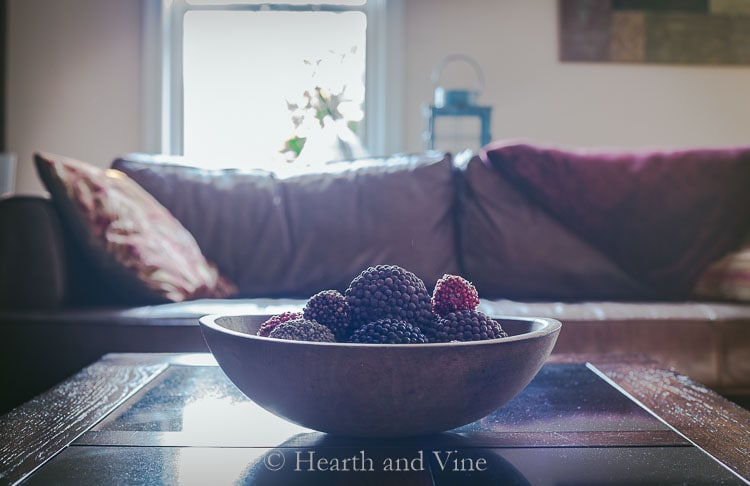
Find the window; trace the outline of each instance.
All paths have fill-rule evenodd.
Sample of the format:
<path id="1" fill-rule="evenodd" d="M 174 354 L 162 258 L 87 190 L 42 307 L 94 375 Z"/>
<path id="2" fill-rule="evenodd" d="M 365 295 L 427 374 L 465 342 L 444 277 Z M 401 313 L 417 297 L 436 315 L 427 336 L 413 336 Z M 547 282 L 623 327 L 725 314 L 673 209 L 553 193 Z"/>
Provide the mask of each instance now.
<path id="1" fill-rule="evenodd" d="M 362 155 L 364 148 L 356 145 L 360 139 L 373 154 L 396 150 L 399 138 L 386 118 L 401 117 L 392 110 L 399 97 L 384 96 L 391 86 L 399 86 L 396 48 L 400 4 L 393 0 L 338 0 L 325 2 L 312 0 L 287 0 L 282 4 L 261 3 L 253 0 L 163 0 L 160 11 L 151 10 L 146 26 L 147 39 L 159 30 L 164 47 L 161 56 L 150 56 L 151 72 L 159 71 L 162 89 L 156 93 L 151 80 L 152 92 L 147 98 L 147 110 L 153 117 L 155 105 L 161 107 L 158 139 L 152 133 L 155 123 L 146 122 L 148 150 L 180 154 L 214 167 L 251 167 L 270 168 L 286 161 L 299 160 L 333 132 L 351 136 L 350 156 Z"/>

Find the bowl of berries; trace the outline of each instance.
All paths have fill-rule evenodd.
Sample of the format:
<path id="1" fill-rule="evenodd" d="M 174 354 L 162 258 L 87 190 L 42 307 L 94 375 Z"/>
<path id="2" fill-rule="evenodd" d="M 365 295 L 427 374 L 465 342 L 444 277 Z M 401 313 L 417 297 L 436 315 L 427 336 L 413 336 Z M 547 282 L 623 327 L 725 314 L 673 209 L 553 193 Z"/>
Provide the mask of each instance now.
<path id="1" fill-rule="evenodd" d="M 363 270 L 343 293 L 328 289 L 310 297 L 301 311 L 268 316 L 248 315 L 208 315 L 199 320 L 206 343 L 225 374 L 247 397 L 274 414 L 308 428 L 333 434 L 367 437 L 413 436 L 442 432 L 479 420 L 509 401 L 531 381 L 551 353 L 561 328 L 561 322 L 547 318 L 491 317 L 477 310 L 480 300 L 474 285 L 457 275 L 443 275 L 431 293 L 417 275 L 396 265 L 378 265 Z"/>

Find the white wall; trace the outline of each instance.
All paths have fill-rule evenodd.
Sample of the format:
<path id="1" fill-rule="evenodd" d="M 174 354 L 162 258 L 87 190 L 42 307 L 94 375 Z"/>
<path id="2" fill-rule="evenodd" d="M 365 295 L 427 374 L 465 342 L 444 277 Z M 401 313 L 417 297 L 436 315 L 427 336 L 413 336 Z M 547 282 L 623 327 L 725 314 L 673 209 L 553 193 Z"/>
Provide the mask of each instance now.
<path id="1" fill-rule="evenodd" d="M 433 94 L 430 73 L 447 53 L 468 53 L 482 65 L 487 83 L 479 103 L 493 105 L 493 138 L 528 138 L 543 142 L 577 145 L 643 146 L 681 146 L 750 144 L 750 67 L 697 67 L 646 65 L 559 63 L 558 56 L 556 0 L 405 0 L 403 151 L 421 151 L 423 122 L 420 105 L 430 102 Z M 141 92 L 141 0 L 9 0 L 7 111 L 7 149 L 18 154 L 17 191 L 26 193 L 42 191 L 30 158 L 34 150 L 41 150 L 61 153 L 104 166 L 121 153 L 144 150 Z M 454 73 L 446 71 L 446 84 Z"/>
<path id="2" fill-rule="evenodd" d="M 449 53 L 465 53 L 476 59 L 483 69 L 487 85 L 479 98 L 479 104 L 493 105 L 492 138 L 522 138 L 561 144 L 596 146 L 677 146 L 750 144 L 750 67 L 693 67 L 646 64 L 603 64 L 561 63 L 558 58 L 557 1 L 551 0 L 406 0 L 406 47 L 405 138 L 408 151 L 421 149 L 422 118 L 419 105 L 431 102 L 433 96 L 430 76 L 433 68 Z M 456 65 L 447 74 L 472 73 L 468 68 Z M 464 79 L 464 86 L 472 86 L 473 76 Z"/>
<path id="3" fill-rule="evenodd" d="M 17 153 L 19 164 L 16 181 L 16 192 L 35 193 L 43 190 L 33 166 L 32 155 L 36 150 L 64 154 L 107 167 L 116 155 L 141 149 L 141 85 L 140 0 L 8 0 L 8 62 L 6 132 L 8 151 Z"/>

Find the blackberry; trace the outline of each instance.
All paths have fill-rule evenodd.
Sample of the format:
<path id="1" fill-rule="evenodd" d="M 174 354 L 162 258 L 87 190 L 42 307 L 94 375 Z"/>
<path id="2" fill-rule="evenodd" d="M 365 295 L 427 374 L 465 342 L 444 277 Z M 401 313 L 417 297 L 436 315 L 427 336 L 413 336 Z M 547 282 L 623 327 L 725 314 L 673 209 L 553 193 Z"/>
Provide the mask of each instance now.
<path id="1" fill-rule="evenodd" d="M 256 335 L 268 337 L 270 333 L 275 327 L 284 322 L 294 319 L 298 319 L 303 317 L 302 312 L 283 312 L 283 313 L 273 316 L 266 320 L 260 327 Z"/>
<path id="2" fill-rule="evenodd" d="M 329 328 L 315 321 L 309 320 L 303 318 L 299 318 L 281 323 L 270 332 L 269 337 L 279 339 L 303 341 L 328 342 L 335 342 L 335 337 Z"/>
<path id="3" fill-rule="evenodd" d="M 344 295 L 349 307 L 350 316 L 352 323 L 355 328 L 380 319 L 391 318 L 408 322 L 419 327 L 429 325 L 432 318 L 430 295 L 421 279 L 411 272 L 395 265 L 379 265 L 365 269 L 354 279 L 346 290 Z"/>
<path id="4" fill-rule="evenodd" d="M 463 310 L 474 310 L 479 304 L 478 292 L 472 283 L 465 279 L 456 275 L 445 274 L 437 281 L 432 298 L 432 310 L 436 315 L 443 316 L 451 312 Z"/>
<path id="5" fill-rule="evenodd" d="M 407 322 L 394 319 L 386 318 L 363 325 L 353 333 L 349 340 L 352 343 L 404 344 L 428 343 L 427 339 L 419 328 Z"/>
<path id="6" fill-rule="evenodd" d="M 341 293 L 335 290 L 326 290 L 313 295 L 307 302 L 303 310 L 303 317 L 309 320 L 313 320 L 326 326 L 333 332 L 337 340 L 344 342 L 350 333 L 350 321 L 349 317 L 348 306 L 344 297 Z"/>
<path id="7" fill-rule="evenodd" d="M 436 342 L 465 341 L 473 341 L 484 340 L 507 337 L 507 333 L 503 330 L 499 323 L 480 311 L 470 310 L 460 310 L 462 311 L 451 312 L 442 317 L 437 318 L 434 328 L 430 329 L 429 337 L 431 341 Z"/>

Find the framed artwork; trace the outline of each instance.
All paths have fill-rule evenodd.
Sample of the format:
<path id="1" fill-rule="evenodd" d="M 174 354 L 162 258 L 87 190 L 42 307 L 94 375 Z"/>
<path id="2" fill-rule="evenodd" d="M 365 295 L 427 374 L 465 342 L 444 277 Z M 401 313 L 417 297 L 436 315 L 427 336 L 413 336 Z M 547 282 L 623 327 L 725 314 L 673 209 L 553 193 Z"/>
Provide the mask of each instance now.
<path id="1" fill-rule="evenodd" d="M 560 37 L 560 60 L 571 62 L 621 62 L 687 64 L 725 64 L 750 65 L 750 0 L 558 0 Z"/>

